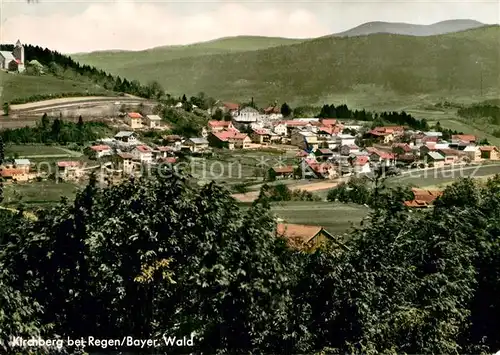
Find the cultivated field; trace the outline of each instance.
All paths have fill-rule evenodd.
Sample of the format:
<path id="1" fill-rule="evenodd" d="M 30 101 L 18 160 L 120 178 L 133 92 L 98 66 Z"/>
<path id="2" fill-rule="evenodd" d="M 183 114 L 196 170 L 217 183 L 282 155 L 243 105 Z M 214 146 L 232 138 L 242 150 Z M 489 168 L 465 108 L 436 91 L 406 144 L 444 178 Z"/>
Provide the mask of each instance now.
<path id="1" fill-rule="evenodd" d="M 45 158 L 68 157 L 80 157 L 82 154 L 78 152 L 67 149 L 63 147 L 57 146 L 37 145 L 32 145 L 28 144 L 24 145 L 5 145 L 5 157 L 14 156 L 18 156 L 21 158 Z"/>
<path id="2" fill-rule="evenodd" d="M 29 208 L 40 206 L 49 206 L 60 201 L 63 196 L 71 200 L 77 194 L 78 189 L 82 187 L 68 182 L 61 183 L 57 183 L 50 181 L 45 181 L 41 182 L 22 183 L 12 184 L 4 184 L 4 198 L 2 205 L 10 207 L 16 207 L 22 204 Z"/>

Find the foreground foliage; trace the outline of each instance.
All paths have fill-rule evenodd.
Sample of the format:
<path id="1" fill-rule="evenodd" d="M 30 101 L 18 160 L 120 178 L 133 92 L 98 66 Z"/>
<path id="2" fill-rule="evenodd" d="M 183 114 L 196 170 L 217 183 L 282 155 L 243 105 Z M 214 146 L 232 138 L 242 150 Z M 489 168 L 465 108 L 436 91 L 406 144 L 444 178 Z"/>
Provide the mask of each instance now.
<path id="1" fill-rule="evenodd" d="M 477 353 L 500 348 L 499 329 L 500 246 L 498 239 L 500 228 L 500 177 L 496 177 L 484 187 L 477 186 L 470 180 L 464 180 L 449 187 L 434 209 L 427 212 L 407 212 L 400 194 L 382 189 L 378 192 L 380 201 L 363 227 L 352 232 L 342 250 L 330 246 L 311 254 L 289 249 L 284 241 L 273 236 L 274 223 L 264 197 L 243 214 L 227 191 L 214 184 L 198 187 L 182 173 L 162 171 L 151 178 L 135 179 L 107 189 L 97 188 L 94 180 L 71 202 L 63 201 L 54 209 L 39 213 L 38 220 L 26 220 L 18 216 L 5 216 L 0 223 L 0 336 L 31 334 L 60 335 L 74 338 L 91 335 L 103 338 L 118 338 L 129 335 L 139 338 L 161 338 L 161 333 L 180 337 L 194 334 L 195 349 L 170 348 L 168 353 L 200 351 L 207 353 L 313 353 L 332 348 L 336 353 Z"/>

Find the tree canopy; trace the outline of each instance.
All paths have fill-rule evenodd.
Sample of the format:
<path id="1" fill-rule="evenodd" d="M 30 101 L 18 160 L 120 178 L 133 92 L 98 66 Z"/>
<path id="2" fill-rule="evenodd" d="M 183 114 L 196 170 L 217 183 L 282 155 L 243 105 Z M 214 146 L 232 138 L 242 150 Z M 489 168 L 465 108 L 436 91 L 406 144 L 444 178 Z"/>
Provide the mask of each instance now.
<path id="1" fill-rule="evenodd" d="M 275 222 L 264 197 L 243 213 L 225 189 L 213 183 L 200 187 L 185 173 L 161 168 L 148 177 L 136 178 L 108 188 L 98 188 L 94 179 L 71 201 L 62 200 L 58 207 L 38 212 L 36 221 L 3 212 L 0 222 L 0 336 L 18 335 L 43 336 L 119 338 L 126 336 L 161 339 L 163 333 L 180 337 L 194 335 L 194 348 L 164 348 L 170 353 L 201 351 L 205 353 L 364 353 L 368 354 L 421 353 L 443 354 L 493 352 L 500 348 L 500 289 L 500 218 L 500 177 L 495 177 L 483 186 L 466 179 L 448 187 L 433 209 L 409 212 L 402 202 L 406 197 L 383 186 L 376 192 L 381 203 L 372 203 L 373 211 L 361 226 L 353 229 L 343 241 L 345 249 L 333 243 L 310 253 L 291 248 L 283 239 L 274 235 Z"/>

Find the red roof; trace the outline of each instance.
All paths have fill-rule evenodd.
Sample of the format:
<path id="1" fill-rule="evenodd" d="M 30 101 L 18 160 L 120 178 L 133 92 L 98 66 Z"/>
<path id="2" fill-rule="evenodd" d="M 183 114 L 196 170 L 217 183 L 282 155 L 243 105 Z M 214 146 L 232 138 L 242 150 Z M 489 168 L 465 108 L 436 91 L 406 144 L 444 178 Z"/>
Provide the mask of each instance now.
<path id="1" fill-rule="evenodd" d="M 296 156 L 299 157 L 304 157 L 309 155 L 309 153 L 305 152 L 307 151 L 302 150 L 298 152 L 297 152 Z"/>
<path id="2" fill-rule="evenodd" d="M 136 149 L 143 153 L 148 153 L 152 152 L 152 148 L 149 147 L 145 145 L 138 145 L 140 146 L 136 146 Z"/>
<path id="3" fill-rule="evenodd" d="M 335 119 L 322 119 L 320 120 L 323 125 L 328 126 L 335 126 L 337 122 L 337 120 Z"/>
<path id="4" fill-rule="evenodd" d="M 490 151 L 497 150 L 498 152 L 498 148 L 495 146 L 481 146 L 478 148 L 482 151 Z"/>
<path id="5" fill-rule="evenodd" d="M 156 148 L 158 151 L 163 152 L 168 152 L 173 150 L 173 148 L 168 146 L 160 146 Z"/>
<path id="6" fill-rule="evenodd" d="M 229 131 L 225 131 L 213 133 L 213 135 L 217 137 L 218 139 L 222 141 L 235 140 L 243 140 L 247 138 L 247 134 L 240 133 L 236 131 L 228 130 Z"/>
<path id="7" fill-rule="evenodd" d="M 472 142 L 476 141 L 476 137 L 473 135 L 452 135 L 452 140 L 457 140 L 467 142 Z"/>
<path id="8" fill-rule="evenodd" d="M 321 231 L 323 227 L 307 225 L 291 224 L 285 224 L 279 223 L 276 232 L 278 236 L 282 236 L 286 238 L 291 242 L 298 240 L 303 243 L 307 243 Z"/>
<path id="9" fill-rule="evenodd" d="M 414 200 L 410 201 L 406 201 L 405 204 L 408 207 L 426 207 L 432 204 L 436 198 L 437 198 L 442 195 L 442 191 L 417 189 L 413 188 L 412 191 L 415 197 Z"/>
<path id="10" fill-rule="evenodd" d="M 394 148 L 399 148 L 403 149 L 403 151 L 407 153 L 412 151 L 412 148 L 406 143 L 396 143 L 391 146 Z"/>
<path id="11" fill-rule="evenodd" d="M 369 161 L 369 158 L 366 156 L 358 156 L 355 161 L 354 164 L 358 166 L 362 166 L 366 165 Z"/>
<path id="12" fill-rule="evenodd" d="M 133 155 L 129 153 L 120 153 L 117 155 L 123 159 L 128 160 L 133 159 Z"/>
<path id="13" fill-rule="evenodd" d="M 265 109 L 264 108 L 264 113 L 267 114 L 273 114 L 273 113 L 277 114 L 281 113 L 281 112 L 280 108 L 276 107 L 277 106 L 273 107 L 271 106 L 269 107 Z"/>
<path id="14" fill-rule="evenodd" d="M 285 120 L 278 123 L 284 124 L 287 126 L 294 126 L 296 127 L 305 126 L 308 124 L 310 124 L 311 123 L 306 121 L 292 120 Z"/>
<path id="15" fill-rule="evenodd" d="M 427 142 L 433 143 L 437 143 L 439 138 L 436 136 L 425 136 L 422 138 L 422 142 L 425 143 L 429 143 Z"/>
<path id="16" fill-rule="evenodd" d="M 19 175 L 25 174 L 27 172 L 26 169 L 10 168 L 0 168 L 0 176 L 5 177 L 5 178 L 14 176 Z"/>
<path id="17" fill-rule="evenodd" d="M 231 121 L 224 121 L 210 120 L 208 123 L 209 126 L 212 127 L 229 127 L 231 125 Z"/>
<path id="18" fill-rule="evenodd" d="M 263 129 L 253 129 L 253 132 L 258 135 L 267 135 L 270 133 L 267 130 Z"/>
<path id="19" fill-rule="evenodd" d="M 109 146 L 105 145 L 95 145 L 97 146 L 92 146 L 89 148 L 95 151 L 104 151 L 112 149 Z"/>
<path id="20" fill-rule="evenodd" d="M 294 169 L 294 167 L 292 166 L 286 166 L 282 167 L 273 167 L 272 169 L 277 173 L 293 173 Z"/>
<path id="21" fill-rule="evenodd" d="M 129 118 L 143 118 L 143 117 L 140 113 L 134 112 L 130 112 L 127 114 Z"/>
<path id="22" fill-rule="evenodd" d="M 80 162 L 78 161 L 60 161 L 57 163 L 58 167 L 75 167 L 80 166 Z"/>
<path id="23" fill-rule="evenodd" d="M 461 155 L 461 152 L 457 151 L 458 150 L 448 149 L 440 149 L 437 151 L 443 153 L 443 155 L 448 156 L 456 156 Z"/>
<path id="24" fill-rule="evenodd" d="M 177 158 L 175 157 L 165 157 L 167 158 L 163 158 L 159 161 L 166 163 L 173 164 L 177 162 Z"/>
<path id="25" fill-rule="evenodd" d="M 385 160 L 394 159 L 394 154 L 382 151 L 376 148 L 370 147 L 369 147 L 370 149 L 367 148 L 366 150 L 371 154 L 373 154 L 377 155 L 382 159 L 387 159 Z"/>
<path id="26" fill-rule="evenodd" d="M 240 106 L 239 105 L 239 104 L 229 102 L 225 102 L 224 104 L 223 102 L 223 106 L 230 110 L 238 110 Z"/>

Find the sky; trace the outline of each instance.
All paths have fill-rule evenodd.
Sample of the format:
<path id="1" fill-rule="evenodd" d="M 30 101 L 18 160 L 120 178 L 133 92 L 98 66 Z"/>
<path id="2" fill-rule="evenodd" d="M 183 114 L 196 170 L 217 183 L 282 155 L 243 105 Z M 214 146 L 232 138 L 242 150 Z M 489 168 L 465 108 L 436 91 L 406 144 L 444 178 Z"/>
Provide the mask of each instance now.
<path id="1" fill-rule="evenodd" d="M 369 21 L 403 22 L 419 24 L 428 24 L 451 19 L 471 19 L 490 24 L 499 23 L 500 11 L 500 0 L 457 0 L 453 1 L 433 0 L 424 1 L 418 0 L 353 1 L 341 0 L 332 1 L 320 0 L 311 1 L 279 0 L 275 1 L 257 0 L 252 1 L 164 0 L 141 1 L 137 0 L 103 0 L 99 1 L 77 0 L 40 0 L 35 4 L 28 4 L 26 0 L 0 0 L 0 43 L 14 43 L 19 39 L 24 43 L 35 44 L 65 53 L 72 53 L 114 49 L 139 50 L 158 46 L 188 44 L 229 36 L 248 35 L 273 36 L 295 38 L 306 38 L 317 37 L 343 31 Z"/>

